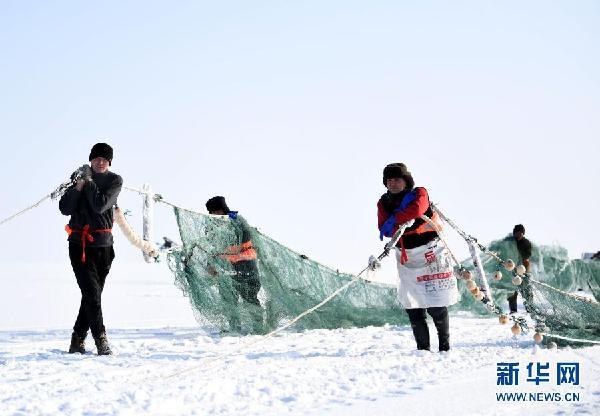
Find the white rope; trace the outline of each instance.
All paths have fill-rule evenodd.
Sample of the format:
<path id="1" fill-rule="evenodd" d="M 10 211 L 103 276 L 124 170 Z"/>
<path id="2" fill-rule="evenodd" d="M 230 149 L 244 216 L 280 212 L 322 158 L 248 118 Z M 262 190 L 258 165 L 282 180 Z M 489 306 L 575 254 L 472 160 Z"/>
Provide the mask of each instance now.
<path id="1" fill-rule="evenodd" d="M 500 262 L 504 263 L 504 260 L 496 253 L 479 244 L 474 237 L 468 235 L 449 219 L 435 206 L 431 204 L 433 208 L 440 216 L 440 217 L 459 233 L 465 240 L 475 242 L 483 252 L 494 258 Z M 537 284 L 551 290 L 562 294 L 573 299 L 595 305 L 599 303 L 597 301 L 567 292 L 532 278 L 530 273 L 529 278 L 530 282 Z M 600 344 L 600 341 L 596 341 L 576 338 L 572 338 L 548 333 L 540 333 L 546 336 L 565 340 L 575 342 L 596 344 Z"/>
<path id="2" fill-rule="evenodd" d="M 593 304 L 598 304 L 598 302 L 592 299 L 590 299 L 577 295 L 564 291 L 542 282 L 534 279 L 530 276 L 530 281 L 567 296 L 577 300 Z M 463 238 L 471 240 L 477 242 L 473 237 L 466 235 L 466 233 L 458 228 L 459 227 L 455 224 L 444 215 L 440 211 L 437 207 L 432 204 L 433 209 L 437 212 L 440 217 L 459 233 Z M 484 252 L 489 255 L 501 262 L 505 261 L 494 252 L 486 248 Z M 424 215 L 422 218 L 426 219 L 437 230 L 436 225 L 432 221 L 427 219 Z"/>
<path id="3" fill-rule="evenodd" d="M 580 301 L 586 302 L 592 304 L 599 304 L 599 302 L 593 299 L 591 299 L 581 296 L 564 291 L 547 284 L 540 281 L 534 279 L 530 277 L 530 281 L 536 284 L 540 285 L 557 292 Z"/>
<path id="4" fill-rule="evenodd" d="M 173 373 L 167 376 L 161 377 L 164 379 L 170 378 L 192 371 L 207 367 L 209 364 L 214 363 L 222 359 L 235 354 L 245 348 L 265 341 L 269 338 L 288 328 L 305 316 L 315 311 L 330 301 L 340 293 L 358 281 L 360 277 L 369 267 L 369 265 L 349 281 L 337 289 L 315 306 L 306 310 L 281 327 L 274 330 L 260 338 L 248 343 L 244 344 L 230 352 L 219 355 L 199 365 L 184 369 Z M 379 260 L 388 255 L 390 250 L 396 243 L 404 232 L 406 228 L 412 225 L 414 221 L 410 220 L 409 222 L 401 224 L 399 228 L 386 245 L 383 252 L 378 258 Z"/>
<path id="5" fill-rule="evenodd" d="M 71 180 L 66 182 L 65 182 L 58 186 L 54 191 L 40 199 L 39 201 L 28 207 L 8 217 L 0 222 L 0 226 L 8 222 L 24 213 L 37 207 L 42 203 L 48 199 L 56 199 L 63 195 L 70 185 L 71 186 L 75 181 Z"/>
<path id="6" fill-rule="evenodd" d="M 165 378 L 167 378 L 193 370 L 237 352 L 242 349 L 265 340 L 288 328 L 299 320 L 327 303 L 343 291 L 360 279 L 361 275 L 369 268 L 367 267 L 343 286 L 339 288 L 318 304 L 302 313 L 283 326 L 278 328 L 255 341 L 244 345 L 230 353 L 217 356 L 203 365 L 180 371 Z M 145 253 L 153 257 L 158 256 L 158 249 L 151 243 L 140 238 L 126 220 L 121 210 L 117 207 L 115 211 L 115 221 L 130 242 Z M 0 221 L 0 226 L 37 207 L 50 198 L 54 199 L 61 195 L 72 182 L 72 181 L 60 185 L 56 190 L 42 198 L 32 205 Z M 580 301 L 592 304 L 598 304 L 597 301 L 566 292 L 534 279 L 530 277 L 530 281 Z M 443 237 L 442 232 L 434 222 L 426 216 L 420 217 L 432 226 L 436 231 L 442 242 L 446 247 L 457 266 L 462 266 Z M 476 242 L 475 238 L 468 235 L 442 213 L 435 205 L 431 204 L 432 208 L 439 214 L 441 218 L 459 233 L 463 238 Z M 183 210 L 193 213 L 203 215 L 207 214 L 177 205 L 162 198 L 159 194 L 155 194 L 156 201 Z M 557 335 L 542 333 L 547 336 L 577 342 L 600 344 L 599 341 L 571 338 Z M 502 262 L 504 262 L 497 254 L 477 243 L 483 252 Z M 143 194 L 148 193 L 142 190 L 123 185 L 123 189 Z"/>
<path id="7" fill-rule="evenodd" d="M 195 214 L 209 217 L 214 218 L 225 221 L 229 220 L 229 216 L 207 214 L 207 213 L 198 211 L 193 209 L 184 207 L 175 203 L 166 200 L 159 194 L 155 194 L 155 202 L 163 203 L 172 207 Z M 143 190 L 126 186 L 122 186 L 123 189 L 137 193 L 143 195 L 148 194 Z M 282 243 L 278 242 L 278 244 L 295 254 L 302 257 L 307 258 L 304 254 L 298 252 Z M 320 267 L 330 270 L 334 270 L 328 266 L 316 260 L 311 258 L 310 261 L 311 261 Z M 351 274 L 351 273 L 340 271 L 342 273 L 347 274 Z M 163 252 L 167 252 L 170 250 L 160 250 Z M 255 229 L 260 233 L 256 227 L 252 227 Z M 173 249 L 169 251 L 176 250 Z"/>
<path id="8" fill-rule="evenodd" d="M 10 216 L 0 222 L 0 226 L 8 222 L 26 212 L 37 207 L 46 200 L 50 198 L 52 194 L 48 194 L 34 204 Z"/>
<path id="9" fill-rule="evenodd" d="M 305 316 L 313 312 L 323 306 L 343 291 L 361 279 L 360 276 L 369 268 L 367 267 L 361 271 L 358 275 L 354 277 L 348 282 L 333 292 L 318 304 L 300 314 L 286 324 L 251 342 L 246 343 L 231 351 L 219 355 L 199 365 L 190 367 L 159 378 L 163 379 L 167 379 L 186 373 L 204 368 L 204 369 L 211 368 L 210 365 L 230 356 L 234 355 L 244 349 L 259 343 L 265 342 L 269 338 L 288 328 Z"/>
<path id="10" fill-rule="evenodd" d="M 538 332 L 541 334 L 549 338 L 555 338 L 570 341 L 584 343 L 588 343 L 600 345 L 600 341 L 591 340 L 567 337 L 553 334 L 541 332 Z"/>
<path id="11" fill-rule="evenodd" d="M 431 208 L 448 224 L 465 240 L 470 241 L 474 243 L 478 246 L 481 251 L 497 259 L 498 261 L 503 262 L 503 261 L 497 254 L 481 244 L 477 242 L 477 239 L 472 236 L 467 234 L 461 229 L 451 220 L 442 213 L 439 209 L 435 203 L 431 203 Z"/>
<path id="12" fill-rule="evenodd" d="M 159 202 L 182 210 L 197 214 L 208 216 L 209 214 L 202 212 L 189 208 L 184 207 L 168 201 L 163 198 L 162 195 L 154 193 L 155 202 Z M 126 190 L 132 191 L 144 195 L 148 193 L 141 189 L 134 188 L 123 185 L 122 188 Z"/>
<path id="13" fill-rule="evenodd" d="M 456 257 L 443 237 L 443 233 L 441 229 L 428 217 L 422 214 L 421 218 L 434 228 L 443 244 L 444 244 L 446 248 L 450 254 L 455 263 L 456 263 L 457 267 L 462 268 L 461 264 Z"/>
<path id="14" fill-rule="evenodd" d="M 120 208 L 116 207 L 114 211 L 115 215 L 115 221 L 129 242 L 136 247 L 142 250 L 146 254 L 152 257 L 157 257 L 159 252 L 158 248 L 152 243 L 141 238 L 129 224 Z"/>

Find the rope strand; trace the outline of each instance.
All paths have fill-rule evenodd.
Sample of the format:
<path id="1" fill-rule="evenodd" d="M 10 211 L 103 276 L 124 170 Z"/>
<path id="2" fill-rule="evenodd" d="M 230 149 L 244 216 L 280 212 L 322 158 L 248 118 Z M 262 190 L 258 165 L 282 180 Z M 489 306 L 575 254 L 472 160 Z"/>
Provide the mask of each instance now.
<path id="1" fill-rule="evenodd" d="M 0 222 L 0 226 L 23 214 L 24 213 L 39 206 L 42 203 L 48 199 L 51 198 L 51 194 L 48 194 L 34 204 L 10 216 Z"/>
<path id="2" fill-rule="evenodd" d="M 279 333 L 288 328 L 305 316 L 313 312 L 323 306 L 349 287 L 361 279 L 361 275 L 370 268 L 367 266 L 349 281 L 334 291 L 319 303 L 301 313 L 284 325 L 253 341 L 242 345 L 234 350 L 215 357 L 208 361 L 196 366 L 178 371 L 161 378 L 165 379 L 203 368 L 222 359 L 235 354 L 245 348 L 265 341 L 271 337 Z M 412 220 L 407 223 L 403 223 L 385 246 L 383 251 L 379 257 L 380 260 L 389 254 L 392 243 L 397 242 L 407 227 L 413 223 Z"/>

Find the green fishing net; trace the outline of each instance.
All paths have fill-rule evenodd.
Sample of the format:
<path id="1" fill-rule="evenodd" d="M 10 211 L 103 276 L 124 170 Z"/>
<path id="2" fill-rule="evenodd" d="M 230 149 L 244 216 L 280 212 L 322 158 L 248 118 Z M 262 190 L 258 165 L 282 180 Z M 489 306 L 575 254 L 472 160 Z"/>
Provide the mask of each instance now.
<path id="1" fill-rule="evenodd" d="M 600 341 L 600 305 L 597 301 L 600 297 L 600 261 L 592 260 L 569 260 L 567 250 L 561 247 L 534 245 L 531 260 L 531 279 L 525 277 L 520 287 L 512 284 L 512 275 L 504 270 L 493 257 L 481 256 L 495 303 L 504 309 L 508 309 L 507 296 L 518 290 L 523 299 L 525 308 L 536 323 L 536 330 L 566 337 Z M 508 237 L 490 244 L 489 249 L 495 252 L 503 259 L 512 259 L 519 265 L 519 256 L 514 239 Z M 500 281 L 494 280 L 492 276 L 499 269 L 504 275 Z M 485 311 L 482 307 L 474 308 L 476 303 L 471 298 L 469 307 L 473 310 Z M 554 338 L 553 341 L 564 344 L 569 342 Z M 469 262 L 465 262 L 465 266 L 469 267 Z"/>
<path id="2" fill-rule="evenodd" d="M 183 246 L 168 255 L 169 266 L 174 273 L 176 284 L 189 298 L 197 320 L 218 330 L 245 333 L 265 333 L 284 324 L 319 303 L 333 292 L 353 279 L 352 275 L 334 270 L 288 248 L 251 227 L 243 217 L 211 216 L 174 208 Z M 507 296 L 517 290 L 521 292 L 527 310 L 537 323 L 539 330 L 564 336 L 588 339 L 600 339 L 600 305 L 567 294 L 581 292 L 598 297 L 600 285 L 600 262 L 578 260 L 570 261 L 563 248 L 534 246 L 532 261 L 532 277 L 560 290 L 552 289 L 525 279 L 520 287 L 512 285 L 510 273 L 503 270 L 504 278 L 496 282 L 491 276 L 499 268 L 496 260 L 483 254 L 482 258 L 495 303 L 503 309 L 507 310 Z M 397 303 L 395 286 L 366 281 L 360 279 L 323 306 L 294 324 L 295 329 L 355 327 L 389 324 L 408 324 L 407 315 Z M 249 262 L 234 263 L 226 257 L 232 247 L 239 247 L 251 240 L 257 258 Z M 466 310 L 483 314 L 489 313 L 481 303 L 473 298 L 461 282 L 462 294 L 460 303 L 451 307 L 451 311 Z M 511 238 L 493 242 L 489 248 L 504 258 L 519 259 L 516 245 Z M 248 293 L 255 293 L 258 288 L 253 282 L 260 282 L 260 290 L 256 296 L 243 296 Z"/>
<path id="3" fill-rule="evenodd" d="M 189 298 L 198 322 L 211 325 L 219 330 L 246 333 L 265 333 L 285 323 L 320 302 L 334 291 L 351 280 L 353 276 L 327 267 L 301 254 L 295 252 L 251 227 L 241 215 L 232 220 L 227 216 L 210 216 L 174 208 L 183 244 L 182 249 L 171 252 L 168 258 L 170 268 L 175 274 L 176 284 Z M 392 286 L 359 280 L 322 307 L 293 324 L 296 329 L 322 328 L 333 328 L 390 324 L 408 324 L 408 318 L 396 302 L 396 289 Z M 239 266 L 223 258 L 229 247 L 240 246 L 250 239 L 257 255 L 254 271 L 248 274 L 241 271 Z M 246 278 L 256 273 L 260 282 L 259 305 L 249 302 L 242 295 Z"/>

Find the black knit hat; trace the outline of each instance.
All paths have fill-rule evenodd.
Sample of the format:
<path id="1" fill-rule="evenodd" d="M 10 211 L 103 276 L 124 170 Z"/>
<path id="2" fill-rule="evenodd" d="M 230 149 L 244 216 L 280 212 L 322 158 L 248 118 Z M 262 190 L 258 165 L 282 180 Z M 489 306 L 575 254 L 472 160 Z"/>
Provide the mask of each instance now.
<path id="1" fill-rule="evenodd" d="M 230 210 L 227 205 L 223 196 L 215 196 L 211 198 L 206 202 L 206 207 L 209 213 L 211 213 L 217 211 L 222 211 L 226 214 L 227 214 L 231 211 Z"/>
<path id="2" fill-rule="evenodd" d="M 93 160 L 94 158 L 101 157 L 109 161 L 109 165 L 111 164 L 113 157 L 113 148 L 109 145 L 105 143 L 96 143 L 92 148 L 89 157 L 89 161 Z"/>
<path id="3" fill-rule="evenodd" d="M 411 174 L 408 170 L 405 164 L 401 163 L 393 163 L 386 166 L 383 171 L 383 183 L 385 187 L 387 184 L 387 179 L 396 178 L 402 178 L 406 182 L 406 186 L 407 190 L 411 190 L 414 186 L 414 180 Z"/>
<path id="4" fill-rule="evenodd" d="M 521 232 L 521 233 L 525 234 L 525 227 L 521 224 L 516 224 L 513 229 L 513 233 L 517 232 Z"/>

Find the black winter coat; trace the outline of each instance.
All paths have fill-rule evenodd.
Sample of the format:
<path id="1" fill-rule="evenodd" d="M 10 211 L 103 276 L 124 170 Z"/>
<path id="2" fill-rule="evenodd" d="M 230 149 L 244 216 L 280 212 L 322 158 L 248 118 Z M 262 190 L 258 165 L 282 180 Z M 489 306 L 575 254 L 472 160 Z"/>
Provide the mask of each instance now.
<path id="1" fill-rule="evenodd" d="M 85 225 L 89 225 L 94 242 L 86 242 L 86 246 L 105 247 L 113 245 L 113 233 L 94 233 L 93 230 L 113 228 L 113 207 L 117 202 L 117 198 L 121 190 L 123 182 L 122 177 L 112 172 L 108 171 L 104 173 L 92 173 L 92 181 L 87 181 L 81 191 L 77 191 L 75 186 L 70 187 L 59 201 L 59 209 L 62 214 L 71 216 L 69 223 L 71 229 L 81 231 Z M 70 235 L 68 240 L 74 243 L 81 244 L 81 233 L 75 232 Z"/>

